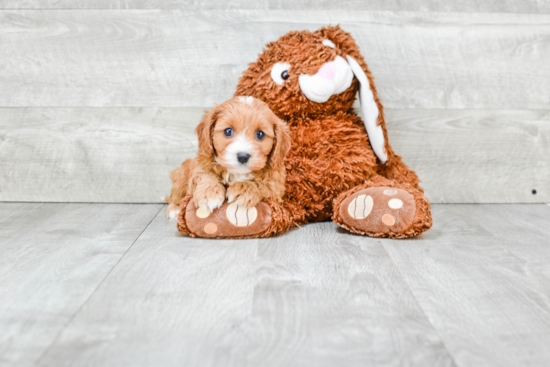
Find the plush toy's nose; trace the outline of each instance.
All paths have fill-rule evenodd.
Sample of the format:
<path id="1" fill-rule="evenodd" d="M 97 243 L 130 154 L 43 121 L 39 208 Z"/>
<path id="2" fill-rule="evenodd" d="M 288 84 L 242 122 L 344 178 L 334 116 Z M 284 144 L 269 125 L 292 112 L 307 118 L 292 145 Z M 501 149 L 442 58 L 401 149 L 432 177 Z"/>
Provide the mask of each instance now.
<path id="1" fill-rule="evenodd" d="M 336 73 L 337 67 L 331 62 L 328 63 L 324 64 L 318 72 L 317 74 L 322 77 L 326 79 L 333 80 Z"/>

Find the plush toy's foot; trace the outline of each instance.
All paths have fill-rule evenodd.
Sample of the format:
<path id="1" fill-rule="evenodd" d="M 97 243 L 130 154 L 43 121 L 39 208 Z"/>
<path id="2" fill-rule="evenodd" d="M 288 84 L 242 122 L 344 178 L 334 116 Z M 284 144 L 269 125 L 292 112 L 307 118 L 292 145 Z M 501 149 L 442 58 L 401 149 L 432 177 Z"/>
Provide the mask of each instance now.
<path id="1" fill-rule="evenodd" d="M 239 207 L 235 204 L 230 204 L 226 202 L 219 208 L 210 213 L 200 208 L 196 208 L 192 200 L 187 199 L 182 202 L 181 211 L 178 218 L 178 229 L 183 233 L 193 237 L 216 238 L 239 238 L 256 237 L 268 228 L 272 219 L 272 210 L 268 204 L 261 202 L 253 208 L 247 209 L 243 207 Z"/>
<path id="2" fill-rule="evenodd" d="M 422 193 L 409 185 L 400 185 L 387 180 L 386 185 L 374 184 L 367 184 L 344 193 L 337 198 L 334 203 L 334 210 L 333 221 L 339 225 L 353 232 L 375 237 L 405 238 L 418 236 L 431 227 L 432 223 L 429 203 Z"/>

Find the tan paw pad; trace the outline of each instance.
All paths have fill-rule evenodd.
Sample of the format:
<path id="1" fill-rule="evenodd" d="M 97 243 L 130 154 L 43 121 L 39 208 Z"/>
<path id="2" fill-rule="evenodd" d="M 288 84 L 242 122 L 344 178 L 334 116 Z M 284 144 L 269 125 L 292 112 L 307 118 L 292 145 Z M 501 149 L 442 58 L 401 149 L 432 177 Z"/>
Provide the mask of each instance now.
<path id="1" fill-rule="evenodd" d="M 385 189 L 383 192 L 383 194 L 388 196 L 392 196 L 396 194 L 397 194 L 398 191 L 396 189 L 390 188 L 389 189 Z"/>
<path id="2" fill-rule="evenodd" d="M 382 222 L 388 226 L 393 226 L 395 223 L 395 218 L 390 214 L 384 214 L 382 217 Z"/>
<path id="3" fill-rule="evenodd" d="M 207 223 L 204 228 L 204 232 L 208 234 L 215 234 L 217 230 L 217 225 L 214 223 Z"/>
<path id="4" fill-rule="evenodd" d="M 363 219 L 367 217 L 370 213 L 372 209 L 373 205 L 373 200 L 371 196 L 365 195 L 359 195 L 352 200 L 348 207 L 348 212 L 351 217 L 357 219 Z"/>
<path id="5" fill-rule="evenodd" d="M 229 222 L 236 226 L 240 227 L 244 227 L 249 226 L 256 220 L 257 216 L 257 210 L 255 207 L 247 209 L 246 207 L 239 206 L 235 203 L 231 203 L 227 208 L 226 215 Z"/>
<path id="6" fill-rule="evenodd" d="M 391 199 L 388 203 L 388 206 L 393 209 L 398 209 L 402 207 L 403 205 L 403 201 L 399 199 L 393 198 L 395 199 Z"/>
<path id="7" fill-rule="evenodd" d="M 197 209 L 196 214 L 197 217 L 202 219 L 207 218 L 210 214 L 211 213 L 207 210 L 202 208 L 198 208 L 200 209 Z"/>

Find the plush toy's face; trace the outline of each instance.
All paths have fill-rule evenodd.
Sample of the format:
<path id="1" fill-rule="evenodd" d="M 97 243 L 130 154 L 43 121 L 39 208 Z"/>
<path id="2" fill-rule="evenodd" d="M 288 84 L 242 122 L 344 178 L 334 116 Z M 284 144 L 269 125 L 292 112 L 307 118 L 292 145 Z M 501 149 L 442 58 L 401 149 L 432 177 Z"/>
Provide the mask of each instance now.
<path id="1" fill-rule="evenodd" d="M 259 57 L 258 61 L 252 64 L 240 80 L 236 95 L 250 95 L 266 102 L 279 117 L 302 116 L 313 114 L 348 110 L 353 104 L 359 85 L 350 66 L 348 56 L 360 57 L 357 46 L 349 34 L 336 27 L 327 27 L 314 32 L 305 31 L 288 33 L 277 41 L 268 44 L 266 49 Z"/>
<path id="2" fill-rule="evenodd" d="M 386 148 L 381 107 L 368 67 L 360 53 L 359 49 L 351 35 L 337 26 L 322 28 L 312 33 L 308 31 L 290 32 L 275 42 L 269 43 L 256 62 L 251 64 L 240 79 L 235 96 L 253 96 L 267 103 L 271 110 L 281 118 L 286 119 L 290 117 L 306 117 L 315 115 L 330 114 L 340 111 L 348 111 L 353 105 L 357 91 L 360 90 L 360 101 L 363 118 L 372 148 L 382 164 L 388 160 Z"/>

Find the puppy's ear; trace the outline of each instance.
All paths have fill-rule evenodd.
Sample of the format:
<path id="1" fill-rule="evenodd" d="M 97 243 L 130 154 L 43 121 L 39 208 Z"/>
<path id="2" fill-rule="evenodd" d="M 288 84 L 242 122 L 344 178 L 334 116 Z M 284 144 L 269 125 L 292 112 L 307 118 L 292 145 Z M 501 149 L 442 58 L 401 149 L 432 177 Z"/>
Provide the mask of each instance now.
<path id="1" fill-rule="evenodd" d="M 208 158 L 214 157 L 216 153 L 213 142 L 213 131 L 218 117 L 221 111 L 220 105 L 216 105 L 209 111 L 205 112 L 199 124 L 196 128 L 195 132 L 198 137 L 198 155 Z"/>
<path id="2" fill-rule="evenodd" d="M 274 138 L 274 142 L 273 147 L 268 160 L 271 168 L 276 169 L 281 169 L 284 165 L 284 160 L 291 146 L 291 141 L 290 132 L 288 126 L 281 120 L 277 116 L 273 114 Z"/>

